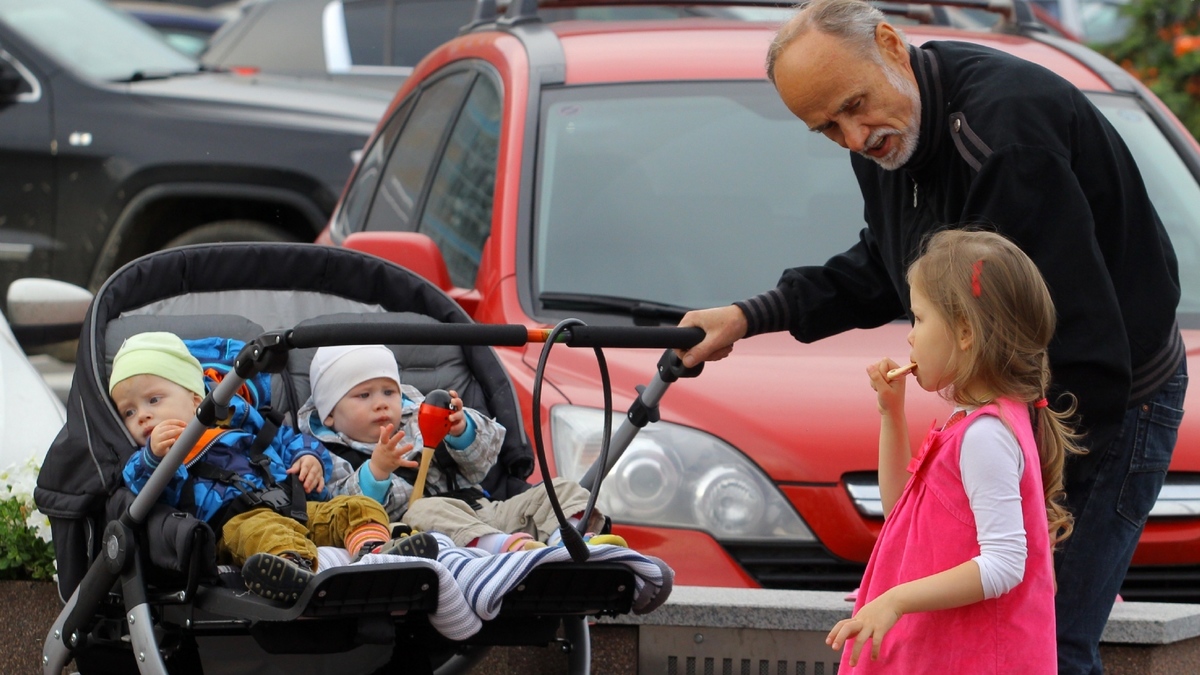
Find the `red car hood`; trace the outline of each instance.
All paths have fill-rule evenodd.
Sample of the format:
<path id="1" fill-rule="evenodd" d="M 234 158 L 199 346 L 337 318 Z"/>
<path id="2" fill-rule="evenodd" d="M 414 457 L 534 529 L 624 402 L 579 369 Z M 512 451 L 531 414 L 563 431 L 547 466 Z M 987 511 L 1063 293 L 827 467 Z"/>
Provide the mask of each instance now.
<path id="1" fill-rule="evenodd" d="M 887 356 L 901 364 L 908 363 L 907 324 L 896 323 L 878 329 L 853 331 L 811 344 L 802 344 L 782 332 L 738 341 L 730 358 L 706 364 L 700 377 L 680 380 L 670 386 L 661 401 L 661 420 L 702 430 L 720 438 L 744 452 L 777 483 L 834 483 L 846 472 L 873 471 L 877 468 L 879 419 L 875 395 L 868 382 L 865 367 Z M 553 385 L 570 403 L 599 408 L 603 401 L 595 355 L 592 350 L 556 347 L 547 363 L 545 389 Z M 652 380 L 661 351 L 611 349 L 604 352 L 613 384 L 615 410 L 625 412 L 636 394 L 634 387 Z M 951 405 L 934 394 L 922 391 L 909 379 L 907 410 L 913 444 L 919 444 L 932 422 L 945 419 Z M 526 353 L 527 362 L 536 365 L 538 350 Z"/>

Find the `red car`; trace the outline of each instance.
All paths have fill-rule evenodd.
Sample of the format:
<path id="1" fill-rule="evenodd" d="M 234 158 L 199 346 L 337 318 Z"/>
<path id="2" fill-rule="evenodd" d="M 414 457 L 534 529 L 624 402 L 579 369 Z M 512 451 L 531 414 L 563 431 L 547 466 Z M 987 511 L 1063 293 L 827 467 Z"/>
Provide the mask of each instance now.
<path id="1" fill-rule="evenodd" d="M 862 226 L 862 199 L 845 151 L 807 128 L 789 113 L 764 75 L 764 55 L 778 23 L 713 18 L 543 23 L 529 3 L 514 3 L 507 16 L 491 17 L 427 55 L 404 84 L 368 146 L 320 243 L 362 248 L 412 268 L 436 282 L 479 322 L 546 327 L 573 316 L 593 325 L 675 325 L 685 310 L 726 304 L 772 288 L 784 268 L 819 263 L 851 246 Z M 676 381 L 661 401 L 661 420 L 642 429 L 604 483 L 599 504 L 631 546 L 667 560 L 683 585 L 849 590 L 855 588 L 882 522 L 876 478 L 878 414 L 864 368 L 882 356 L 906 357 L 906 322 L 803 345 L 782 333 L 740 340 L 732 357 L 706 366 L 700 377 Z M 918 24 L 898 18 L 913 43 L 947 38 L 985 44 L 1045 65 L 1080 86 L 1109 117 L 1135 153 L 1179 256 L 1184 289 L 1179 318 L 1190 347 L 1200 348 L 1200 147 L 1156 98 L 1116 66 L 1085 47 L 1009 18 L 994 33 Z M 1200 602 L 1200 415 L 1186 417 L 1169 478 L 1146 528 L 1122 593 L 1128 599 Z M 541 398 L 543 433 L 556 473 L 579 478 L 597 454 L 603 419 L 599 372 L 592 351 L 564 349 L 551 352 Z M 635 387 L 652 379 L 660 350 L 606 350 L 619 415 L 635 399 Z M 518 389 L 527 425 L 532 424 L 530 392 L 541 347 L 497 348 Z M 915 435 L 948 412 L 949 404 L 928 393 L 908 405 Z M 1028 7 L 1017 0 L 1015 17 L 1028 17 Z"/>

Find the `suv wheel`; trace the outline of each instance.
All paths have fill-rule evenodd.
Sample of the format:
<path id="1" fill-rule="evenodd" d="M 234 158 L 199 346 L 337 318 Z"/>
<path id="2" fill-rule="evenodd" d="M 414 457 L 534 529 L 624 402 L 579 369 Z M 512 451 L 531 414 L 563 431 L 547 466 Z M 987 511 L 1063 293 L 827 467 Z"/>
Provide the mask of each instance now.
<path id="1" fill-rule="evenodd" d="M 300 240 L 290 233 L 258 221 L 246 220 L 226 220 L 206 224 L 192 229 L 168 241 L 163 248 L 168 248 L 186 245 L 225 242 L 257 241 L 280 242 L 296 242 Z"/>

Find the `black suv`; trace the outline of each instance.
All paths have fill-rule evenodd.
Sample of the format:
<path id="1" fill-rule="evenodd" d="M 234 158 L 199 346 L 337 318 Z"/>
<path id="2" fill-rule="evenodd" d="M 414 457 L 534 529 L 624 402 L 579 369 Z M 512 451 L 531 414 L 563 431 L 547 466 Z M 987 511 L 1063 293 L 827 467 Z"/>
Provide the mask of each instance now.
<path id="1" fill-rule="evenodd" d="M 98 0 L 0 0 L 0 262 L 0 290 L 17 277 L 50 277 L 94 288 L 122 263 L 166 246 L 226 240 L 311 240 L 324 225 L 367 138 L 391 98 L 380 90 L 210 72 L 167 45 L 155 31 Z"/>

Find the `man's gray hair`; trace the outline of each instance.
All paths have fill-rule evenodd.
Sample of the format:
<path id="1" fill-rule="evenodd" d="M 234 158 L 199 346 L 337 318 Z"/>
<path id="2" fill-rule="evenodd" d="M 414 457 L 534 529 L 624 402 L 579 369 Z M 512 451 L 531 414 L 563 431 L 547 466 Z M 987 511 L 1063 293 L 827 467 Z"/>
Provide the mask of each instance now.
<path id="1" fill-rule="evenodd" d="M 773 84 L 775 80 L 775 64 L 781 52 L 798 37 L 812 30 L 843 39 L 849 47 L 875 62 L 883 63 L 875 42 L 876 26 L 886 21 L 884 14 L 873 6 L 861 0 L 812 0 L 797 6 L 799 10 L 796 15 L 781 26 L 771 44 L 767 53 L 766 66 L 767 77 Z"/>

